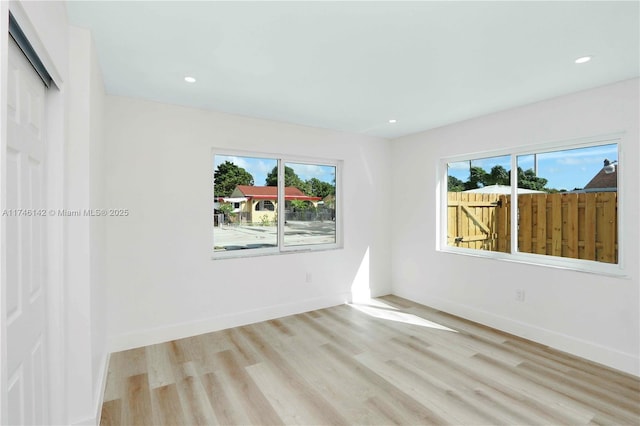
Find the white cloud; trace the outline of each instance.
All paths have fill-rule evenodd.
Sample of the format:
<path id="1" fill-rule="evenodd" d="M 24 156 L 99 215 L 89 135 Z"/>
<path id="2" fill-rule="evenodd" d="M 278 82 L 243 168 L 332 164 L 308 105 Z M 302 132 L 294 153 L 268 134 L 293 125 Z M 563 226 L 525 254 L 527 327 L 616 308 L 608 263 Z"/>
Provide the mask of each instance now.
<path id="1" fill-rule="evenodd" d="M 448 163 L 448 167 L 449 169 L 458 170 L 469 170 L 469 161 L 462 161 L 464 162 L 460 162 Z"/>
<path id="2" fill-rule="evenodd" d="M 265 174 L 265 175 L 271 172 L 275 166 L 274 161 L 270 161 L 269 163 L 262 159 L 261 159 L 256 162 L 255 167 L 256 172 L 260 173 L 261 174 Z"/>
<path id="3" fill-rule="evenodd" d="M 323 166 L 311 164 L 287 163 L 286 165 L 292 168 L 298 176 L 303 180 L 307 180 L 313 178 L 317 178 L 321 180 L 331 182 L 335 176 L 335 168 L 331 166 Z"/>
<path id="4" fill-rule="evenodd" d="M 612 160 L 617 158 L 617 147 L 615 144 L 609 145 L 552 152 L 539 154 L 539 160 L 556 160 L 556 164 L 568 166 L 584 165 L 589 164 L 601 164 L 605 158 Z"/>
<path id="5" fill-rule="evenodd" d="M 222 164 L 227 161 L 228 161 L 236 165 L 245 169 L 246 169 L 250 166 L 248 162 L 246 161 L 244 157 L 230 156 L 224 156 L 219 155 L 215 156 L 215 162 L 214 166 L 217 168 L 220 164 Z"/>

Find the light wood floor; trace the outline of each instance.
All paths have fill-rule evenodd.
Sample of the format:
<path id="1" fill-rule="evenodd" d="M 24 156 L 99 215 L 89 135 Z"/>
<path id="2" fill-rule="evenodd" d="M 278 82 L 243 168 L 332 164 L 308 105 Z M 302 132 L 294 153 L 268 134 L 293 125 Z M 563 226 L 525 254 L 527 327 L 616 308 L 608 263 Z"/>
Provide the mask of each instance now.
<path id="1" fill-rule="evenodd" d="M 640 381 L 634 377 L 394 296 L 385 296 L 366 306 L 345 305 L 112 354 L 102 413 L 102 425 L 205 425 L 222 424 L 265 425 L 278 424 L 321 425 L 372 424 L 382 425 L 453 424 L 457 425 L 538 424 L 581 424 L 640 425 Z"/>

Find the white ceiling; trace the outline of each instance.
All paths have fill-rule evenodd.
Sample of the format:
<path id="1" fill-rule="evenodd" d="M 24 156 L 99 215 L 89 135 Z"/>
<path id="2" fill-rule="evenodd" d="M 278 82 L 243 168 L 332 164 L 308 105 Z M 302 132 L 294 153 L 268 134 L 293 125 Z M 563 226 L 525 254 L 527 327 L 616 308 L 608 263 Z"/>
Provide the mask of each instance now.
<path id="1" fill-rule="evenodd" d="M 288 122 L 391 138 L 533 102 L 638 76 L 640 65 L 639 2 L 515 2 L 196 2 L 176 1 L 117 2 L 72 1 L 67 4 L 70 23 L 92 30 L 107 93 Z M 593 61 L 578 66 L 573 61 L 583 55 L 593 55 Z M 196 84 L 184 83 L 187 75 L 197 78 Z"/>

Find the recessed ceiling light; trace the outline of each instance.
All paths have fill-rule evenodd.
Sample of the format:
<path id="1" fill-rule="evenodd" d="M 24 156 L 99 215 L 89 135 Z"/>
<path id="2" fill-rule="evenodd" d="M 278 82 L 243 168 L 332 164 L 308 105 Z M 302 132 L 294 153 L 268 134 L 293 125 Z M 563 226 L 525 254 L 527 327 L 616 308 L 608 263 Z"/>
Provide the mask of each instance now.
<path id="1" fill-rule="evenodd" d="M 575 62 L 577 64 L 582 64 L 590 61 L 593 58 L 590 56 L 584 56 L 576 59 Z"/>
<path id="2" fill-rule="evenodd" d="M 397 123 L 397 120 L 395 119 L 391 119 L 388 121 L 390 124 L 394 124 Z"/>
<path id="3" fill-rule="evenodd" d="M 184 78 L 185 82 L 190 83 L 195 83 L 196 81 L 197 80 L 193 77 L 191 76 L 187 76 L 185 77 Z"/>

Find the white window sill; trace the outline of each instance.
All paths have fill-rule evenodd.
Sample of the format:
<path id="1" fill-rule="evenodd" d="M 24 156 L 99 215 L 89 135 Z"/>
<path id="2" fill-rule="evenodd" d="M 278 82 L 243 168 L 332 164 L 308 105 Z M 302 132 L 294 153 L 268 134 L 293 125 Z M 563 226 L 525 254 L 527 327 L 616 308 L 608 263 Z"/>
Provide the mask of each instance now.
<path id="1" fill-rule="evenodd" d="M 525 253 L 505 253 L 453 247 L 447 246 L 448 247 L 438 249 L 439 252 L 490 259 L 501 261 L 511 262 L 536 266 L 568 270 L 605 276 L 628 279 L 630 278 L 624 269 L 621 264 L 609 264 L 601 262 L 544 255 Z"/>
<path id="2" fill-rule="evenodd" d="M 215 252 L 211 258 L 211 260 L 217 260 L 232 259 L 282 255 L 308 253 L 336 250 L 340 250 L 344 247 L 336 244 L 334 245 L 324 245 L 316 247 L 304 246 L 290 248 L 278 249 L 277 247 L 264 249 L 243 249 Z"/>

